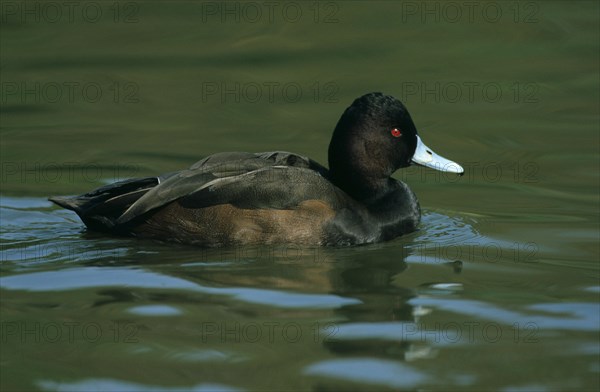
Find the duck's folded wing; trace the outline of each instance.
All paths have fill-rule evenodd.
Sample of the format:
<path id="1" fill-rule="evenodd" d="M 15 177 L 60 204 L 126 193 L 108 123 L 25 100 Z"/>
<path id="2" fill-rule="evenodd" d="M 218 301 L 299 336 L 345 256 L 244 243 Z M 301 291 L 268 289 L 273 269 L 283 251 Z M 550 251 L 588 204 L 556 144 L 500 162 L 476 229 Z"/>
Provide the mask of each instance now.
<path id="1" fill-rule="evenodd" d="M 187 204 L 196 202 L 195 208 L 221 203 L 230 202 L 229 198 L 236 194 L 235 200 L 242 200 L 249 196 L 247 186 L 251 183 L 262 188 L 260 192 L 265 203 L 275 203 L 282 199 L 274 195 L 280 194 L 274 188 L 286 188 L 291 185 L 286 183 L 290 178 L 291 173 L 285 174 L 272 169 L 276 167 L 302 169 L 306 172 L 319 176 L 324 174 L 328 171 L 317 163 L 303 156 L 291 153 L 278 151 L 254 154 L 239 152 L 214 154 L 201 160 L 188 169 L 170 176 L 142 196 L 123 213 L 117 220 L 116 224 L 124 224 L 147 212 L 179 199 Z M 227 186 L 228 197 L 222 192 L 215 191 Z M 298 174 L 292 174 L 296 176 L 295 181 L 299 181 Z"/>
<path id="2" fill-rule="evenodd" d="M 307 168 L 287 166 L 269 166 L 236 176 L 214 179 L 178 201 L 181 206 L 187 208 L 200 208 L 220 204 L 230 204 L 236 207 L 251 209 L 287 209 L 309 200 L 318 200 L 326 203 L 333 207 L 337 206 L 345 194 L 317 172 Z"/>

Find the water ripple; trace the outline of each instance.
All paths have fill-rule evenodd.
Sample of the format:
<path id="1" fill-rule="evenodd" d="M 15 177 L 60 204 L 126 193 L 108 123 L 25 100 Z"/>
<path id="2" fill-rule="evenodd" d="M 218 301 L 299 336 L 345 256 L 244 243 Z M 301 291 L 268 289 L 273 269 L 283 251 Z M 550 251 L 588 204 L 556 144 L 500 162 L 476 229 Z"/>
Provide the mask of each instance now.
<path id="1" fill-rule="evenodd" d="M 142 384 L 112 379 L 85 379 L 87 380 L 69 383 L 44 380 L 38 382 L 37 385 L 43 390 L 47 391 L 70 392 L 98 391 L 113 392 L 144 391 L 161 392 L 165 391 L 180 392 L 188 391 L 193 392 L 219 392 L 240 391 L 240 389 L 220 384 L 212 384 L 206 383 L 182 387 L 164 387 L 153 385 Z"/>
<path id="2" fill-rule="evenodd" d="M 315 364 L 311 365 L 305 369 L 304 373 L 309 375 L 329 377 L 339 379 L 357 382 L 388 386 L 394 388 L 413 388 L 422 384 L 428 379 L 428 376 L 424 373 L 407 365 L 393 361 L 370 358 L 347 358 L 322 361 Z"/>
<path id="3" fill-rule="evenodd" d="M 215 288 L 203 286 L 190 281 L 140 269 L 125 267 L 80 267 L 54 271 L 48 271 L 20 274 L 0 278 L 0 288 L 11 290 L 22 290 L 39 292 L 50 291 L 58 291 L 117 286 L 133 288 L 144 288 L 188 290 L 213 295 L 221 295 L 230 296 L 240 301 L 284 308 L 310 308 L 327 309 L 363 303 L 359 300 L 330 294 L 306 294 L 254 288 L 234 287 Z"/>
<path id="4" fill-rule="evenodd" d="M 600 307 L 593 303 L 547 303 L 530 305 L 528 309 L 550 313 L 560 314 L 560 317 L 547 316 L 536 314 L 529 314 L 503 309 L 490 303 L 473 300 L 442 298 L 426 298 L 422 297 L 412 299 L 408 301 L 413 306 L 429 306 L 442 310 L 472 316 L 506 324 L 519 323 L 525 324 L 532 323 L 540 328 L 565 330 L 600 331 Z"/>

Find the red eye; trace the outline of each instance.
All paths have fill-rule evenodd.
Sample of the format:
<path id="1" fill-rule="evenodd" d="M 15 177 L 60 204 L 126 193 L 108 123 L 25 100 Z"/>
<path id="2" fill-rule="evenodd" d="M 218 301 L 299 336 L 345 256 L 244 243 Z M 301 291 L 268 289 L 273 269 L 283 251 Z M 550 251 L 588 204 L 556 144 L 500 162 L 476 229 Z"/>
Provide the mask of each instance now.
<path id="1" fill-rule="evenodd" d="M 400 137 L 402 134 L 400 130 L 396 128 L 395 128 L 391 130 L 391 135 L 395 137 Z"/>

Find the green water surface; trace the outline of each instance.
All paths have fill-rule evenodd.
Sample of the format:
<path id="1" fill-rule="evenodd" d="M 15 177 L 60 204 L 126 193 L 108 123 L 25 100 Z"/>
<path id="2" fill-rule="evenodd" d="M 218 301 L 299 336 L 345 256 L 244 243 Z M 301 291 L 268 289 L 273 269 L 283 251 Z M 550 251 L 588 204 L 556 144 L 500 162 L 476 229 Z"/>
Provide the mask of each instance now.
<path id="1" fill-rule="evenodd" d="M 599 182 L 599 5 L 596 1 L 440 2 L 387 1 L 287 2 L 106 1 L 71 2 L 2 1 L 0 11 L 1 144 L 0 389 L 57 391 L 104 390 L 487 390 L 520 391 L 596 390 L 600 385 Z M 426 145 L 466 167 L 462 177 L 412 167 L 395 173 L 417 193 L 424 213 L 419 231 L 387 243 L 353 248 L 257 247 L 209 250 L 104 236 L 86 231 L 76 216 L 45 201 L 49 195 L 75 195 L 116 180 L 183 169 L 212 152 L 285 150 L 305 154 L 326 165 L 328 140 L 340 115 L 356 96 L 379 90 L 404 100 Z"/>

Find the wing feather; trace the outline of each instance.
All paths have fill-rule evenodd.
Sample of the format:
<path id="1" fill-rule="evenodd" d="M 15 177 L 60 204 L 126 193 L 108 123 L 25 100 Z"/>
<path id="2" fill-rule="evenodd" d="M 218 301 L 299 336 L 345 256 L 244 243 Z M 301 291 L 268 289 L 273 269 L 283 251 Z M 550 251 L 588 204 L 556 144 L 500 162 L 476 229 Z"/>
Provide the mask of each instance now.
<path id="1" fill-rule="evenodd" d="M 209 156 L 191 166 L 189 169 L 162 177 L 157 185 L 142 196 L 126 210 L 117 220 L 116 224 L 124 224 L 152 210 L 179 199 L 183 203 L 199 208 L 211 205 L 230 202 L 241 203 L 247 202 L 280 208 L 279 205 L 290 205 L 285 196 L 289 199 L 291 183 L 313 181 L 317 176 L 321 178 L 320 187 L 333 187 L 321 176 L 327 174 L 327 169 L 306 157 L 288 152 L 275 151 L 255 154 L 240 152 L 220 153 Z M 281 169 L 295 169 L 288 172 Z M 322 194 L 328 193 L 321 190 Z"/>

